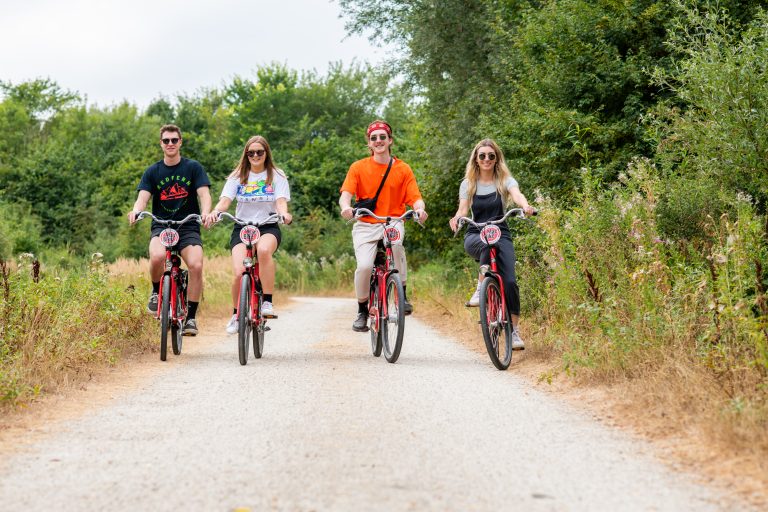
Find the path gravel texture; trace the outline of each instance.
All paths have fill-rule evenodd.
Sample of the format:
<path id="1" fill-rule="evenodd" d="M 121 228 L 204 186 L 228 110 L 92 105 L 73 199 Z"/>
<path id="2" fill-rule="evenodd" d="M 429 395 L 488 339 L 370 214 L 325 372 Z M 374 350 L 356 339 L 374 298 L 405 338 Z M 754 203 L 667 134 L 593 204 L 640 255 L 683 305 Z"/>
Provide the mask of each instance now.
<path id="1" fill-rule="evenodd" d="M 239 365 L 235 337 L 224 334 L 224 326 L 202 326 L 222 332 L 215 341 L 195 350 L 196 339 L 185 338 L 185 354 L 174 356 L 141 384 L 76 419 L 58 425 L 41 440 L 0 460 L 0 511 L 132 510 L 303 510 L 414 510 L 652 511 L 723 510 L 734 506 L 716 491 L 697 485 L 691 477 L 672 472 L 651 457 L 648 445 L 598 423 L 588 415 L 534 389 L 513 370 L 497 372 L 483 353 L 472 352 L 419 322 L 418 315 L 407 318 L 404 347 L 397 365 L 371 355 L 368 335 L 350 331 L 356 308 L 353 300 L 301 298 L 281 308 L 267 335 L 264 358 Z"/>

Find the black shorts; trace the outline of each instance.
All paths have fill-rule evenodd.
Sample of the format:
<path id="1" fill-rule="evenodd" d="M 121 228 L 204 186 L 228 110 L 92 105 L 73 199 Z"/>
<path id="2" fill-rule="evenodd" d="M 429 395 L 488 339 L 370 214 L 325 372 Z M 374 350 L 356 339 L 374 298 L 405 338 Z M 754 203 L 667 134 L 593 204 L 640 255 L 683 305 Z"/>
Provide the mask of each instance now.
<path id="1" fill-rule="evenodd" d="M 260 235 L 270 234 L 274 235 L 277 240 L 277 245 L 279 248 L 281 241 L 281 232 L 279 226 L 275 223 L 270 224 L 266 224 L 259 227 Z M 230 249 L 233 249 L 237 245 L 243 243 L 240 239 L 240 232 L 243 226 L 235 225 L 230 240 Z"/>
<path id="2" fill-rule="evenodd" d="M 203 246 L 199 229 L 188 229 L 181 228 L 183 229 L 177 229 L 180 239 L 177 245 L 179 252 L 188 246 Z M 151 237 L 157 237 L 166 228 L 162 227 L 153 227 L 151 231 Z"/>

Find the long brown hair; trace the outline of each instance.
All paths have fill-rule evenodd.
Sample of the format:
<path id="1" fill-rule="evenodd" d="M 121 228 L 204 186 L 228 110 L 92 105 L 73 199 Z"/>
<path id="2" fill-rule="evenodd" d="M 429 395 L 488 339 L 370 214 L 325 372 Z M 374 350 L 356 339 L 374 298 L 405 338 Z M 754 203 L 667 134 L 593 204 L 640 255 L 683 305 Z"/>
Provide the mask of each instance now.
<path id="1" fill-rule="evenodd" d="M 468 187 L 467 192 L 470 205 L 477 188 L 477 180 L 479 179 L 480 169 L 477 163 L 477 155 L 480 148 L 485 147 L 491 147 L 496 154 L 496 158 L 493 173 L 493 178 L 497 191 L 501 196 L 503 204 L 507 205 L 511 198 L 508 190 L 505 186 L 507 178 L 511 178 L 511 174 L 505 162 L 502 150 L 494 140 L 490 139 L 482 139 L 474 148 L 470 156 L 466 166 L 465 177 L 468 181 Z"/>
<path id="2" fill-rule="evenodd" d="M 267 172 L 267 178 L 266 183 L 271 186 L 275 172 L 285 176 L 283 172 L 275 166 L 272 157 L 271 149 L 267 141 L 263 136 L 255 135 L 248 139 L 243 149 L 241 157 L 237 165 L 229 176 L 231 178 L 238 177 L 241 184 L 246 184 L 251 168 L 250 160 L 247 155 L 248 148 L 254 143 L 258 143 L 262 145 L 265 150 L 265 169 Z"/>

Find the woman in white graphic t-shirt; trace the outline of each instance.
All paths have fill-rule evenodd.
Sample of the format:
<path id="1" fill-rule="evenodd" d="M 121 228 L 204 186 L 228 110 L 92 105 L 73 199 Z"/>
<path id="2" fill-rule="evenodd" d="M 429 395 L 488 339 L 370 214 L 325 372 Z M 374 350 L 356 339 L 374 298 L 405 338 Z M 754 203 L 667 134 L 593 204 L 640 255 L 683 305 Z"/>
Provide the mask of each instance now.
<path id="1" fill-rule="evenodd" d="M 218 203 L 210 214 L 203 219 L 207 228 L 218 218 L 219 213 L 227 210 L 233 200 L 237 200 L 236 212 L 235 216 L 243 220 L 258 222 L 263 222 L 273 213 L 277 212 L 283 217 L 285 224 L 291 224 L 292 217 L 288 210 L 290 195 L 289 185 L 285 173 L 274 165 L 269 144 L 263 136 L 253 136 L 246 143 L 239 163 L 227 179 Z M 275 223 L 259 226 L 261 235 L 255 247 L 259 265 L 259 276 L 262 283 L 264 298 L 262 313 L 266 318 L 276 318 L 272 298 L 275 282 L 275 264 L 273 256 L 281 241 L 280 227 Z M 240 281 L 244 268 L 242 263 L 247 250 L 239 237 L 241 226 L 235 225 L 230 240 L 234 278 L 232 283 L 233 315 L 227 326 L 227 333 L 237 333 L 237 308 Z"/>

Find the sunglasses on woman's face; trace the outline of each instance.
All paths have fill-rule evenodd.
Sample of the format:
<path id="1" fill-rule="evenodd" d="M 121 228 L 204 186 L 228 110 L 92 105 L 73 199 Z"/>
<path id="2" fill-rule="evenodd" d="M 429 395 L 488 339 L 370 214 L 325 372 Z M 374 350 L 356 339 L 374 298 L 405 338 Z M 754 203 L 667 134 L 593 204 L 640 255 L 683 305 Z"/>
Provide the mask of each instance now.
<path id="1" fill-rule="evenodd" d="M 487 157 L 489 161 L 493 161 L 497 158 L 496 157 L 495 153 L 478 153 L 478 156 L 479 160 L 484 161 Z"/>
<path id="2" fill-rule="evenodd" d="M 246 152 L 246 153 L 249 158 L 253 158 L 255 156 L 260 157 L 264 155 L 266 150 L 262 149 L 257 149 L 259 150 L 250 150 Z"/>
<path id="3" fill-rule="evenodd" d="M 160 141 L 165 145 L 174 144 L 174 145 L 178 143 L 180 139 L 181 138 L 164 138 Z"/>
<path id="4" fill-rule="evenodd" d="M 378 136 L 378 140 L 381 141 L 385 141 L 388 139 L 388 135 L 384 134 L 379 134 Z M 372 142 L 376 142 L 377 140 L 377 135 L 375 134 L 373 135 L 371 135 L 369 140 Z"/>

